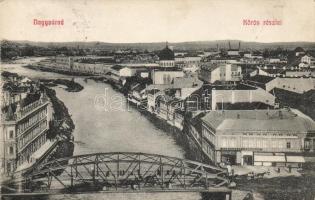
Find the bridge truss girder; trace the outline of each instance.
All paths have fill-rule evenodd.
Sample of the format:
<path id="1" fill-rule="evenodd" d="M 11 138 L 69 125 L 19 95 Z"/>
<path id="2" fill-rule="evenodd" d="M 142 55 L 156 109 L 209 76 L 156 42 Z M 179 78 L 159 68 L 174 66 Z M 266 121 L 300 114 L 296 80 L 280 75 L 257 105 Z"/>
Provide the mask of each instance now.
<path id="1" fill-rule="evenodd" d="M 129 189 L 139 190 L 201 190 L 218 187 L 226 185 L 229 181 L 225 177 L 226 171 L 220 168 L 188 160 L 154 154 L 117 152 L 111 153 L 102 153 L 82 155 L 59 159 L 40 165 L 30 171 L 24 173 L 23 177 L 16 179 L 15 184 L 22 185 L 23 192 L 41 190 L 61 190 L 66 192 L 73 191 L 100 190 L 131 190 Z"/>

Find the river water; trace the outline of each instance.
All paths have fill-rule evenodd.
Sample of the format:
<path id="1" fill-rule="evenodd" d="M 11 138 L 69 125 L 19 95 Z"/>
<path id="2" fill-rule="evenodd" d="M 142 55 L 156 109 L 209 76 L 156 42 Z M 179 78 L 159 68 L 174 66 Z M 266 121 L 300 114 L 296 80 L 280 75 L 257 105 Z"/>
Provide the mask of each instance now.
<path id="1" fill-rule="evenodd" d="M 76 127 L 73 133 L 75 142 L 74 155 L 98 152 L 115 152 L 120 151 L 153 153 L 183 158 L 184 154 L 183 150 L 177 145 L 171 135 L 157 128 L 144 116 L 139 113 L 135 108 L 128 106 L 125 97 L 120 93 L 112 89 L 110 85 L 103 83 L 90 80 L 85 81 L 83 77 L 74 77 L 75 81 L 81 84 L 85 88 L 79 92 L 68 92 L 60 86 L 54 87 L 58 98 L 64 102 L 70 113 Z M 52 195 L 49 199 L 140 199 L 200 199 L 199 193 L 166 193 L 148 194 L 144 193 L 140 194 L 128 193 L 126 194 L 97 194 L 75 195 Z M 13 72 L 35 79 L 40 78 L 65 78 L 69 79 L 74 78 L 71 76 L 58 74 L 56 73 L 36 71 L 22 67 L 23 65 L 37 61 L 39 58 L 33 59 L 23 59 L 10 64 L 1 64 L 2 70 Z"/>

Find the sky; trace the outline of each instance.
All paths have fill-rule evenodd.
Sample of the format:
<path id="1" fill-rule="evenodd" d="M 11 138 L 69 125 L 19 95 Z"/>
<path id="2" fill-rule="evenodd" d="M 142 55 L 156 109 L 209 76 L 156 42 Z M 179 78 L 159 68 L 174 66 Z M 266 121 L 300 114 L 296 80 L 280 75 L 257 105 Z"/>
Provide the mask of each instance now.
<path id="1" fill-rule="evenodd" d="M 0 0 L 0 39 L 54 42 L 83 41 L 96 41 L 120 43 L 149 42 L 162 42 L 204 41 L 234 39 L 246 41 L 267 42 L 315 41 L 315 0 L 240 0 L 236 1 L 230 0 L 26 0 Z M 272 26 L 243 26 L 243 19 L 256 20 L 281 20 L 282 25 Z M 63 19 L 65 25 L 41 27 L 32 23 L 34 19 L 42 20 Z"/>

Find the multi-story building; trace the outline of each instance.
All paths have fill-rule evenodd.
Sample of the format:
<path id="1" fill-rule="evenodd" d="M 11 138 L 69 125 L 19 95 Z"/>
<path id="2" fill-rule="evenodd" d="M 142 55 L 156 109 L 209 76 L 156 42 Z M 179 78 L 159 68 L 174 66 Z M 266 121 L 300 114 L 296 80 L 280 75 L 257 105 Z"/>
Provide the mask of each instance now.
<path id="1" fill-rule="evenodd" d="M 154 110 L 156 115 L 162 119 L 166 120 L 170 124 L 182 130 L 183 128 L 184 112 L 185 114 L 184 100 L 188 97 L 195 91 L 201 88 L 202 82 L 196 78 L 191 77 L 187 78 L 178 78 L 174 79 L 174 83 L 159 93 L 156 94 L 156 97 L 153 102 L 148 103 L 148 105 L 154 105 Z"/>
<path id="2" fill-rule="evenodd" d="M 188 111 L 196 112 L 200 111 L 219 110 L 250 109 L 260 109 L 275 108 L 275 97 L 268 92 L 258 87 L 255 87 L 244 84 L 230 85 L 208 85 L 204 84 L 201 88 L 190 95 L 185 101 L 185 106 Z"/>
<path id="3" fill-rule="evenodd" d="M 185 54 L 187 55 L 181 56 L 175 56 L 175 65 L 179 67 L 185 71 L 190 71 L 195 72 L 198 68 L 200 64 L 201 60 L 201 57 L 193 55 Z"/>
<path id="4" fill-rule="evenodd" d="M 267 76 L 273 77 L 277 77 L 285 74 L 286 70 L 287 69 L 283 68 L 269 67 L 269 68 L 266 66 L 262 68 L 260 67 L 258 67 L 258 75 Z"/>
<path id="5" fill-rule="evenodd" d="M 153 84 L 171 84 L 175 78 L 182 77 L 184 77 L 184 72 L 180 70 L 164 71 L 154 71 L 154 69 L 151 73 L 151 76 Z"/>
<path id="6" fill-rule="evenodd" d="M 207 149 L 210 158 L 216 163 L 224 163 L 248 165 L 285 165 L 303 162 L 303 157 L 302 153 L 305 151 L 314 151 L 315 133 L 315 122 L 311 119 L 300 116 L 288 110 L 226 110 L 222 111 L 211 111 L 201 118 L 201 128 L 198 139 L 203 149 Z"/>
<path id="7" fill-rule="evenodd" d="M 301 62 L 307 64 L 306 66 L 311 66 L 315 67 L 315 60 L 314 56 L 310 55 L 303 55 L 305 56 L 301 57 Z"/>
<path id="8" fill-rule="evenodd" d="M 201 65 L 201 69 L 199 74 L 199 78 L 209 83 L 213 83 L 217 81 L 224 82 L 237 82 L 241 80 L 242 78 L 242 71 L 241 66 L 240 66 L 233 64 L 218 64 L 208 63 L 204 63 Z"/>
<path id="9" fill-rule="evenodd" d="M 2 108 L 3 111 L 1 119 L 1 157 L 3 173 L 8 173 L 12 172 L 25 163 L 32 163 L 36 161 L 34 156 L 35 152 L 41 148 L 45 144 L 47 139 L 46 137 L 49 126 L 49 121 L 51 117 L 51 113 L 48 99 L 45 93 L 37 93 L 35 94 L 30 94 L 19 102 Z"/>
<path id="10" fill-rule="evenodd" d="M 148 94 L 148 110 L 151 112 L 155 112 L 155 111 L 159 106 L 158 102 L 174 102 L 174 99 L 177 99 L 178 101 L 182 101 L 186 99 L 188 97 L 195 91 L 201 88 L 202 86 L 202 82 L 195 77 L 178 77 L 173 79 L 173 81 L 168 84 L 154 84 L 147 86 L 146 90 Z M 180 103 L 183 105 L 183 102 Z M 174 105 L 176 104 L 171 104 Z"/>
<path id="11" fill-rule="evenodd" d="M 284 78 L 278 77 L 270 81 L 265 84 L 266 91 L 271 91 L 275 88 L 277 88 L 293 92 L 300 93 L 300 94 L 306 92 L 310 90 L 314 90 L 315 88 L 315 79 L 310 77 L 308 78 L 302 78 L 304 77 L 296 78 Z"/>

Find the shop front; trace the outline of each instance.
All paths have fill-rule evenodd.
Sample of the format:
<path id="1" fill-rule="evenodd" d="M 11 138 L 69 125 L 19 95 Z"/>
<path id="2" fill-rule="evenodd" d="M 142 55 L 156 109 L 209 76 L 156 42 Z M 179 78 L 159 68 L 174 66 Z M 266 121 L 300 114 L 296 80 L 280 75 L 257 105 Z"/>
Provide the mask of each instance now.
<path id="1" fill-rule="evenodd" d="M 283 153 L 254 153 L 254 165 L 257 166 L 285 166 L 286 162 L 285 154 Z"/>
<path id="2" fill-rule="evenodd" d="M 237 151 L 233 150 L 222 150 L 221 153 L 221 162 L 232 165 L 236 165 L 237 163 Z"/>
<path id="3" fill-rule="evenodd" d="M 241 151 L 242 161 L 241 160 L 241 165 L 253 165 L 254 161 L 253 163 L 254 160 L 253 157 L 253 151 Z"/>

